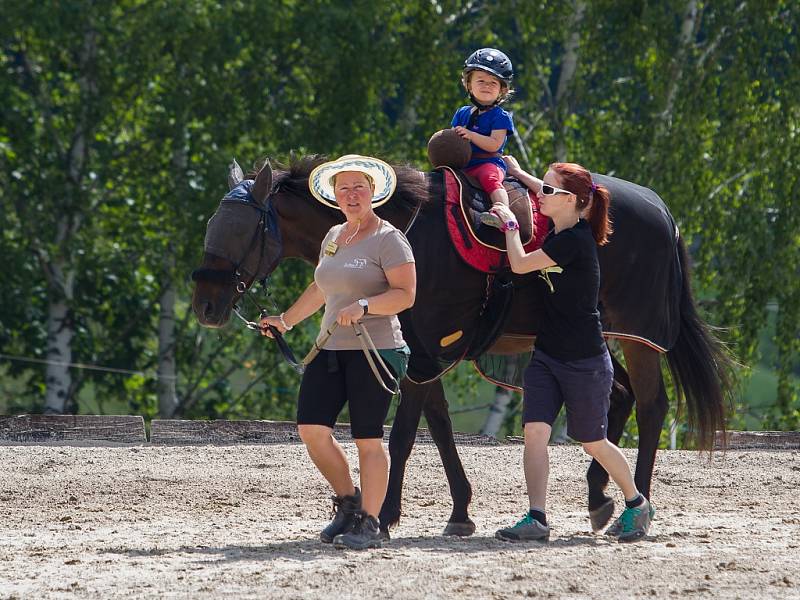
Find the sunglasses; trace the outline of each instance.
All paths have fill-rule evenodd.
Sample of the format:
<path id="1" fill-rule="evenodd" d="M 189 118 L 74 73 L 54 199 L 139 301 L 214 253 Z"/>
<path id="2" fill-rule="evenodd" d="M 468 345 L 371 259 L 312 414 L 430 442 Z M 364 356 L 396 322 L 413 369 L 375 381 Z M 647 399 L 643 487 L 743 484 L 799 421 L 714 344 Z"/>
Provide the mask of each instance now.
<path id="1" fill-rule="evenodd" d="M 543 183 L 542 183 L 541 187 L 540 194 L 546 196 L 560 194 L 572 194 L 572 192 Z"/>

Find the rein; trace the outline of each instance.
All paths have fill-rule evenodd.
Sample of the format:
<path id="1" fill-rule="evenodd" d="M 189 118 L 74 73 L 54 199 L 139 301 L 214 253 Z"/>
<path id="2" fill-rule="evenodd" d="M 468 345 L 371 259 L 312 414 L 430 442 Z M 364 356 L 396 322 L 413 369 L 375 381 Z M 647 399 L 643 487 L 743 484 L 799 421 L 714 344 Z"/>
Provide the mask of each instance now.
<path id="1" fill-rule="evenodd" d="M 296 359 L 294 354 L 278 329 L 269 324 L 267 327 L 271 333 L 277 344 L 282 356 L 286 361 L 298 374 L 302 374 L 304 370 L 306 362 L 300 363 Z M 263 328 L 256 322 L 248 320 L 241 312 L 238 305 L 234 304 L 232 308 L 233 313 L 242 321 L 247 329 L 261 333 Z M 247 298 L 259 308 L 259 313 L 262 317 L 267 315 L 268 311 L 264 308 L 254 299 L 248 295 Z M 267 297 L 271 299 L 265 278 L 262 283 L 266 293 Z"/>

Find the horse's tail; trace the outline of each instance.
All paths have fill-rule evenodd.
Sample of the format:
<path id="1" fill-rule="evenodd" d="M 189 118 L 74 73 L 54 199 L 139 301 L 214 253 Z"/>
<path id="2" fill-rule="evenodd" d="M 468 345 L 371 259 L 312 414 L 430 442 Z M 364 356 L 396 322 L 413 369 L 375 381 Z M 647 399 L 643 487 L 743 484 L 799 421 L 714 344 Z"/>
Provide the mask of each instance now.
<path id="1" fill-rule="evenodd" d="M 732 404 L 732 393 L 734 388 L 733 369 L 736 364 L 722 341 L 715 335 L 714 328 L 702 320 L 698 313 L 691 289 L 689 259 L 683 240 L 679 238 L 677 250 L 682 274 L 682 288 L 680 300 L 680 328 L 675 346 L 666 354 L 677 394 L 679 407 L 685 399 L 690 429 L 695 433 L 699 447 L 703 449 L 713 449 L 716 430 L 725 431 L 727 414 Z"/>

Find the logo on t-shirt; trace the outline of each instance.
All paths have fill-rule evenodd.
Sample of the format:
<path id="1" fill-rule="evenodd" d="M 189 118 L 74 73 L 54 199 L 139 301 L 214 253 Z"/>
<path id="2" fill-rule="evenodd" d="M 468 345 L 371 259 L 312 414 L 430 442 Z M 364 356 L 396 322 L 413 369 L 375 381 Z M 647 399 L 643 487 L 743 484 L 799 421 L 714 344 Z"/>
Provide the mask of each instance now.
<path id="1" fill-rule="evenodd" d="M 355 258 L 350 261 L 346 262 L 343 266 L 344 268 L 357 269 L 365 269 L 367 265 L 367 260 L 362 258 Z"/>

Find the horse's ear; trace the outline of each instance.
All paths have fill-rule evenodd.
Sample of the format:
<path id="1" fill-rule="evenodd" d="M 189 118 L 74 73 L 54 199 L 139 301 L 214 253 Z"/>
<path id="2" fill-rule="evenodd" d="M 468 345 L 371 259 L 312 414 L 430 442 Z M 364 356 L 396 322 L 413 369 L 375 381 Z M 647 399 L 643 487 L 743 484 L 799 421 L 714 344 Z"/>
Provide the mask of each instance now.
<path id="1" fill-rule="evenodd" d="M 257 175 L 251 192 L 252 195 L 257 204 L 264 205 L 271 191 L 273 178 L 271 166 L 268 159 L 267 159 Z"/>
<path id="2" fill-rule="evenodd" d="M 228 176 L 228 180 L 229 190 L 231 190 L 244 180 L 244 176 L 243 172 L 240 166 L 237 162 L 235 158 L 233 158 L 232 162 L 229 166 Z"/>

